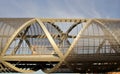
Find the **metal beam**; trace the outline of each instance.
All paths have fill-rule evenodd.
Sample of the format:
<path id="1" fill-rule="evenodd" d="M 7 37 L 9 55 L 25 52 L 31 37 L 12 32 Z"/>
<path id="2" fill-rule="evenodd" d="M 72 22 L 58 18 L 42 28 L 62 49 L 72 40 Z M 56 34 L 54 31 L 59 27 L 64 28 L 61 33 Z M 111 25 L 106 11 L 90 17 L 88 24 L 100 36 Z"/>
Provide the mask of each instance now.
<path id="1" fill-rule="evenodd" d="M 14 55 L 17 51 L 21 45 L 23 41 L 24 40 L 20 40 L 18 44 L 13 50 L 11 54 L 12 55 Z"/>
<path id="2" fill-rule="evenodd" d="M 94 36 L 88 35 L 82 35 L 81 38 L 106 38 L 110 36 L 98 35 L 92 35 Z M 44 34 L 42 35 L 26 35 L 25 38 L 46 38 L 48 37 Z M 61 35 L 59 34 L 51 34 L 51 35 L 54 39 L 57 38 L 61 38 Z M 76 35 L 67 35 L 67 38 L 76 38 Z M 17 38 L 20 38 L 20 36 L 17 36 Z"/>
<path id="3" fill-rule="evenodd" d="M 109 36 L 106 34 L 108 33 L 110 37 L 110 34 L 113 38 L 118 44 L 119 46 L 120 44 L 119 40 L 116 35 L 109 30 L 110 29 L 106 27 L 108 26 L 104 26 L 106 25 L 98 20 L 93 20 L 97 23 L 98 23 L 101 28 L 104 28 L 104 30 L 103 30 L 105 35 Z M 110 40 L 109 41 L 111 44 Z M 115 48 L 114 50 L 116 51 Z M 119 49 L 120 49 L 120 48 L 119 47 Z M 117 51 L 117 53 L 118 53 L 118 52 Z"/>
<path id="4" fill-rule="evenodd" d="M 1 55 L 5 55 L 6 52 L 8 48 L 13 41 L 17 35 L 18 33 L 19 35 L 19 31 L 20 32 L 25 28 L 31 25 L 31 23 L 35 22 L 35 19 L 32 19 L 28 21 L 21 26 L 18 30 L 13 33 L 13 34 L 9 39 L 6 45 L 5 46 L 5 47 L 2 51 Z"/>
<path id="5" fill-rule="evenodd" d="M 71 19 L 67 18 L 38 18 L 43 22 L 73 22 L 86 21 L 90 20 L 92 18 L 86 18 L 88 19 L 84 18 L 86 19 L 82 18 L 69 18 Z M 6 20 L 9 24 L 10 21 L 18 21 L 21 20 L 19 21 L 30 20 L 34 18 L 0 18 L 0 21 L 6 22 Z M 106 22 L 109 21 L 115 22 L 120 21 L 120 19 L 104 19 L 100 18 L 102 19 L 98 18 L 100 19 L 94 18 L 91 20 L 97 19 L 95 20 L 106 21 Z"/>
<path id="6" fill-rule="evenodd" d="M 21 19 L 21 20 L 27 23 L 22 24 L 21 25 L 19 19 L 13 19 L 7 18 L 9 19 L 4 19 L 0 18 L 0 21 L 9 23 L 16 22 L 12 24 L 18 23 L 19 25 L 20 23 L 19 27 L 20 26 L 19 28 L 15 28 L 17 29 L 10 37 L 6 35 L 0 36 L 0 37 L 8 39 L 7 38 L 7 36 L 9 40 L 8 41 L 4 47 L 4 49 L 2 49 L 2 53 L 0 57 L 0 61 L 5 69 L 6 73 L 10 68 L 12 71 L 25 72 L 34 72 L 32 71 L 36 69 L 34 68 L 29 68 L 31 70 L 24 70 L 24 68 L 27 69 L 27 68 L 23 67 L 23 70 L 21 67 L 19 68 L 14 64 L 10 63 L 9 61 L 21 62 L 25 62 L 26 61 L 35 63 L 36 62 L 50 62 L 52 66 L 54 68 L 45 67 L 43 63 L 44 68 L 41 68 L 46 72 L 53 72 L 57 71 L 58 68 L 62 65 L 62 66 L 65 65 L 71 70 L 73 70 L 73 72 L 79 72 L 79 70 L 77 70 L 78 65 L 80 60 L 82 60 L 82 62 L 86 62 L 87 60 L 87 63 L 91 60 L 95 62 L 97 61 L 95 59 L 99 59 L 99 55 L 97 58 L 95 58 L 98 54 L 95 55 L 93 54 L 90 55 L 86 54 L 82 54 L 87 57 L 79 56 L 81 55 L 75 56 L 73 54 L 74 59 L 70 56 L 69 55 L 75 47 L 79 40 L 80 39 L 88 39 L 88 43 L 90 38 L 91 39 L 94 38 L 96 42 L 97 41 L 96 38 L 103 39 L 107 39 L 108 38 L 113 39 L 111 40 L 109 40 L 110 45 L 114 50 L 117 49 L 117 47 L 112 47 L 113 44 L 112 41 L 113 40 L 117 42 L 116 43 L 115 45 L 117 45 L 119 50 L 119 47 L 120 43 L 118 39 L 120 39 L 114 34 L 116 33 L 112 33 L 108 27 L 103 23 L 110 22 L 114 22 L 116 25 L 116 21 L 118 24 L 120 20 L 106 19 L 53 19 L 44 19 L 40 18 L 34 19 L 30 18 L 28 22 L 28 18 L 26 21 L 24 21 L 26 19 Z M 16 38 L 20 38 L 24 39 L 30 48 L 31 48 L 30 44 L 31 44 L 27 38 L 41 38 L 39 39 L 42 40 L 42 38 L 48 39 L 48 40 L 52 46 L 58 56 L 54 55 L 43 55 L 39 54 L 35 55 L 31 54 L 26 55 L 20 54 L 22 55 L 17 55 L 17 54 L 13 56 L 14 55 L 7 55 L 6 52 L 11 44 Z M 76 24 L 72 25 L 71 26 L 67 31 L 68 34 L 77 24 L 82 23 L 83 25 L 82 30 L 81 28 L 78 34 L 79 35 L 71 35 L 64 33 L 63 32 L 58 26 L 53 23 L 55 23 L 59 22 L 69 22 L 74 23 Z M 91 25 L 98 23 L 97 26 L 99 23 L 99 28 L 100 26 L 103 30 L 104 28 L 104 33 L 107 32 L 107 34 L 101 35 L 97 35 L 96 36 L 94 32 L 93 34 L 95 35 L 92 36 L 87 35 L 83 35 L 84 31 Z M 43 30 L 42 33 L 44 32 L 46 34 L 42 35 L 38 35 L 40 34 L 36 31 L 40 31 L 40 32 L 42 31 L 38 29 L 40 28 L 37 28 L 37 30 L 35 30 L 37 26 L 35 28 L 31 28 L 35 31 L 31 31 L 28 33 L 32 34 L 34 32 L 35 35 L 26 35 L 25 32 L 23 34 L 25 35 L 18 35 L 22 32 L 29 26 L 34 25 L 37 23 L 41 28 Z M 66 53 L 63 55 L 59 48 L 55 42 L 56 41 L 56 43 L 59 39 L 60 42 L 61 39 L 61 43 L 64 39 L 65 40 L 67 41 L 69 46 Z M 103 55 L 100 59 L 105 59 L 105 60 L 106 61 L 102 60 L 102 62 L 108 61 L 110 61 L 114 59 L 118 61 L 119 62 L 117 59 L 119 59 L 119 54 L 115 53 L 113 53 L 117 55 L 113 56 L 115 55 L 111 54 L 110 53 L 111 57 L 108 55 L 110 57 L 104 56 Z M 58 32 L 58 34 L 50 34 L 46 27 L 46 24 L 43 23 L 50 23 L 47 25 L 52 25 Z M 101 42 L 97 50 L 97 52 L 99 52 L 105 42 L 104 40 L 103 40 L 102 44 Z M 18 45 L 20 46 L 17 46 L 15 52 L 19 48 L 22 43 L 22 39 Z M 70 43 L 69 42 L 68 38 L 72 38 L 73 40 L 72 44 Z M 57 64 L 52 64 L 54 61 L 57 62 L 59 63 Z M 90 45 L 89 45 L 85 47 L 91 47 Z M 66 60 L 67 58 L 69 59 L 70 57 L 70 60 Z M 35 66 L 38 67 L 39 65 Z M 100 34 L 102 33 L 100 32 L 99 32 Z M 58 40 L 56 40 L 56 39 L 58 38 Z M 44 45 L 44 43 L 41 44 Z M 96 45 L 91 46 L 93 47 L 94 46 Z M 93 59 L 93 60 L 91 59 L 92 57 Z M 108 58 L 107 61 L 106 58 L 107 58 Z M 94 26 L 93 29 L 95 28 Z M 47 44 L 46 42 L 45 45 Z M 88 53 L 90 54 L 89 51 Z M 51 29 L 50 27 L 49 29 Z M 36 39 L 32 39 L 34 40 Z M 83 46 L 85 46 L 84 44 Z M 94 55 L 94 57 L 92 56 Z M 73 65 L 74 63 L 74 67 Z M 89 65 L 91 65 L 90 63 Z M 12 26 L 13 28 L 13 25 Z M 88 57 L 89 56 L 91 57 Z M 45 69 L 46 68 L 48 69 Z"/>
<path id="7" fill-rule="evenodd" d="M 81 37 L 83 33 L 88 27 L 89 26 L 90 26 L 92 20 L 88 20 L 86 24 L 85 23 L 82 29 L 83 30 L 80 30 L 77 36 L 74 40 L 70 47 L 69 46 L 68 50 L 64 56 L 63 60 L 65 60 L 69 55 L 74 48 L 74 47 L 78 41 Z M 71 70 L 76 71 L 78 70 L 73 68 L 73 69 Z M 61 60 L 60 62 L 62 62 Z"/>
<path id="8" fill-rule="evenodd" d="M 119 44 L 120 44 L 119 41 L 119 40 L 114 33 L 111 32 L 105 25 L 105 24 L 97 20 L 94 20 L 95 22 L 102 26 L 102 28 L 103 28 L 108 32 L 110 33 L 108 34 L 111 34 L 117 42 Z"/>
<path id="9" fill-rule="evenodd" d="M 101 43 L 100 45 L 99 43 L 99 47 L 97 49 L 96 53 L 100 53 L 100 49 L 101 49 L 106 40 L 105 38 Z"/>
<path id="10" fill-rule="evenodd" d="M 81 36 L 85 30 L 89 27 L 92 21 L 93 20 L 88 20 L 86 24 L 83 26 L 82 31 L 81 29 L 77 36 L 74 40 L 73 42 L 66 53 L 63 60 L 65 60 L 70 53 L 73 49 L 76 44 L 81 37 Z"/>
<path id="11" fill-rule="evenodd" d="M 21 36 L 21 38 L 18 44 L 14 49 L 11 54 L 13 55 L 16 54 L 17 51 L 21 45 L 23 41 L 26 37 L 26 33 L 27 33 L 29 28 L 31 27 L 29 26 L 28 26 L 25 31 Z"/>
<path id="12" fill-rule="evenodd" d="M 1 59 L 4 61 L 32 61 L 36 62 L 34 61 L 39 62 L 37 61 L 42 62 L 50 61 L 53 62 L 51 61 L 58 62 L 60 61 L 59 57 L 57 57 L 53 55 L 5 55 L 7 56 L 3 56 Z"/>
<path id="13" fill-rule="evenodd" d="M 49 32 L 46 28 L 44 24 L 42 23 L 40 19 L 36 18 L 37 21 L 43 30 L 47 37 L 53 47 L 55 51 L 61 59 L 62 57 L 63 59 L 63 54 L 62 53 L 59 49 L 52 37 Z"/>
<path id="14" fill-rule="evenodd" d="M 82 22 L 80 21 L 70 26 L 70 27 L 66 32 L 68 35 L 71 31 L 71 30 L 79 24 Z"/>
<path id="15" fill-rule="evenodd" d="M 82 34 L 88 27 L 91 23 L 92 20 L 88 20 L 87 22 L 82 29 L 82 31 L 81 29 L 77 36 L 74 40 L 73 42 L 64 56 L 64 58 L 62 58 L 58 64 L 53 68 L 49 70 L 45 70 L 45 72 L 49 72 L 47 73 L 53 72 L 59 68 L 60 66 L 65 60 L 70 53 L 74 47 L 78 40 L 79 38 L 80 40 L 80 37 Z"/>

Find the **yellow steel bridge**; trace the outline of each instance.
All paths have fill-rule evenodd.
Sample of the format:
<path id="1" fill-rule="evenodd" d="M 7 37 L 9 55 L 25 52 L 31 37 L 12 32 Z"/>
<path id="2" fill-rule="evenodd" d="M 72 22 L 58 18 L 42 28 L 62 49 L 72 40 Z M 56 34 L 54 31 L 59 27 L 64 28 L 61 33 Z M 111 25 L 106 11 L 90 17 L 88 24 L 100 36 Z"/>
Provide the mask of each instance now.
<path id="1" fill-rule="evenodd" d="M 74 72 L 72 73 L 77 73 L 96 72 L 94 73 L 101 72 L 105 72 L 120 71 L 120 19 L 63 19 L 53 18 L 55 19 L 35 18 L 0 18 L 0 72 L 32 72 L 36 71 L 41 70 L 48 73 L 53 72 L 65 72 L 69 73 Z"/>

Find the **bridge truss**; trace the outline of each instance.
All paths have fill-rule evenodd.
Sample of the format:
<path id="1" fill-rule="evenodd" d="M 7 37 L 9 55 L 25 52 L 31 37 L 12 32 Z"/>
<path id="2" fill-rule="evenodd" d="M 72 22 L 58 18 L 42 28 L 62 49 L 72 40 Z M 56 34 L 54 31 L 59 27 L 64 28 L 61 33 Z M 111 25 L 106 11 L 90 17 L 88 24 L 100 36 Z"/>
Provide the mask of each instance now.
<path id="1" fill-rule="evenodd" d="M 103 72 L 120 71 L 120 20 L 118 19 L 55 19 L 35 18 L 0 18 L 0 72 L 32 72 L 37 71 L 41 69 L 43 71 L 48 73 L 53 72 L 65 72 L 69 73 L 73 72 L 75 73 L 96 72 Z"/>

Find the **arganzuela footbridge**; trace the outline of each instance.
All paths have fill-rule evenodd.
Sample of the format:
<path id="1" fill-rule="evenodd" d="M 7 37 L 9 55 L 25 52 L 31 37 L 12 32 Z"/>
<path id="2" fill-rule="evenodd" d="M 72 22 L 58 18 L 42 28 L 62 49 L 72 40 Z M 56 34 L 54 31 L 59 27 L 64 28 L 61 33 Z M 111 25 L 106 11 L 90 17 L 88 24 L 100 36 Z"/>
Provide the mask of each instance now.
<path id="1" fill-rule="evenodd" d="M 32 72 L 36 71 L 41 70 L 48 73 L 54 72 L 61 73 L 94 73 L 105 72 L 120 71 L 120 19 L 72 19 L 66 18 L 68 19 L 61 18 L 63 19 L 57 18 L 0 18 L 0 72 Z"/>

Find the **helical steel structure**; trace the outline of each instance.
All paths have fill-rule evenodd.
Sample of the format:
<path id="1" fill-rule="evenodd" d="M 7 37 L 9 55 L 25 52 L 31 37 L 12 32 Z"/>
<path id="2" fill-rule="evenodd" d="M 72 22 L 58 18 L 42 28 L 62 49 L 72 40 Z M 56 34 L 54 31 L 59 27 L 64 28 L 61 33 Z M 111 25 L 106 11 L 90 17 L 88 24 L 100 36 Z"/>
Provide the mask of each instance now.
<path id="1" fill-rule="evenodd" d="M 32 72 L 40 70 L 47 73 L 77 73 L 94 73 L 103 72 L 120 71 L 120 19 L 78 19 L 80 18 L 74 19 L 46 18 L 0 18 L 0 72 L 28 72 Z"/>

